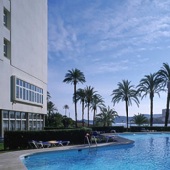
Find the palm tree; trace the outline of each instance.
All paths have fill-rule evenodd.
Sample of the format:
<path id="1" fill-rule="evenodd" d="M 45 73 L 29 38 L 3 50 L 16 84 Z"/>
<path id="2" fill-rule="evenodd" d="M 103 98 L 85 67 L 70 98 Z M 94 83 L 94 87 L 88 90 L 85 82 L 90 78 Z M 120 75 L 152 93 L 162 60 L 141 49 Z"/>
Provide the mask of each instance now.
<path id="1" fill-rule="evenodd" d="M 94 92 L 94 88 L 90 86 L 86 86 L 85 91 L 86 96 L 85 101 L 87 105 L 87 109 L 88 121 L 88 128 L 89 126 L 89 116 L 90 104 L 92 100 L 93 96 L 96 92 L 95 90 Z"/>
<path id="2" fill-rule="evenodd" d="M 47 102 L 49 102 L 51 97 L 50 93 L 47 91 Z"/>
<path id="3" fill-rule="evenodd" d="M 66 113 L 69 108 L 69 107 L 66 103 L 63 107 L 64 110 L 65 108 L 65 115 L 66 117 Z"/>
<path id="4" fill-rule="evenodd" d="M 153 122 L 153 102 L 154 94 L 158 94 L 158 96 L 160 96 L 159 92 L 163 90 L 161 84 L 162 80 L 158 78 L 157 74 L 155 73 L 153 74 L 147 75 L 146 74 L 144 78 L 140 80 L 140 84 L 137 87 L 140 94 L 142 94 L 143 92 L 142 99 L 147 96 L 148 95 L 149 95 L 150 101 L 150 125 L 152 128 Z"/>
<path id="5" fill-rule="evenodd" d="M 138 115 L 134 115 L 132 119 L 132 120 L 135 124 L 139 125 L 139 126 L 143 124 L 148 123 L 148 119 L 142 114 L 137 113 L 139 114 Z"/>
<path id="6" fill-rule="evenodd" d="M 93 127 L 95 123 L 96 111 L 97 113 L 97 108 L 101 108 L 103 106 L 104 108 L 104 105 L 105 107 L 104 102 L 102 98 L 99 94 L 96 94 L 92 96 L 91 106 L 90 107 L 93 111 Z"/>
<path id="7" fill-rule="evenodd" d="M 84 107 L 85 103 L 85 96 L 86 98 L 85 90 L 80 88 L 79 88 L 76 93 L 77 97 L 76 95 L 76 100 L 81 102 L 82 104 L 82 125 L 84 128 L 84 111 L 85 105 Z M 74 95 L 73 98 L 75 98 Z"/>
<path id="8" fill-rule="evenodd" d="M 110 109 L 109 105 L 108 108 L 104 107 L 101 107 L 101 111 L 100 113 L 96 115 L 96 122 L 97 124 L 101 124 L 105 127 L 106 126 L 111 126 L 112 124 L 113 122 L 114 124 L 115 117 L 119 116 L 118 115 L 117 112 L 112 109 Z"/>
<path id="9" fill-rule="evenodd" d="M 66 73 L 65 78 L 63 81 L 63 82 L 68 83 L 70 83 L 74 85 L 74 93 L 75 101 L 74 99 L 75 103 L 75 125 L 77 128 L 77 108 L 76 93 L 76 86 L 80 81 L 80 83 L 84 83 L 85 82 L 85 78 L 84 73 L 80 71 L 81 70 L 74 68 L 76 69 L 68 70 L 68 73 Z"/>
<path id="10" fill-rule="evenodd" d="M 167 96 L 166 109 L 165 123 L 165 127 L 166 127 L 168 126 L 169 112 L 170 94 L 170 65 L 169 67 L 168 63 L 163 63 L 163 67 L 159 70 L 157 74 L 159 78 L 160 77 L 161 78 L 163 83 L 163 87 L 165 87 L 167 84 L 168 88 Z"/>
<path id="11" fill-rule="evenodd" d="M 132 105 L 132 101 L 134 101 L 137 105 L 138 107 L 139 105 L 138 94 L 136 90 L 135 90 L 133 85 L 130 85 L 131 82 L 127 80 L 123 80 L 121 84 L 121 82 L 118 83 L 118 88 L 114 90 L 113 91 L 111 95 L 113 95 L 112 101 L 114 106 L 115 104 L 121 102 L 119 101 L 124 101 L 125 103 L 126 110 L 127 126 L 127 131 L 128 129 L 128 109 L 129 105 Z"/>
<path id="12" fill-rule="evenodd" d="M 54 111 L 57 111 L 57 108 L 56 108 L 54 103 L 50 101 L 47 103 L 47 107 L 48 115 L 51 116 L 51 114 L 54 114 Z"/>
<path id="13" fill-rule="evenodd" d="M 56 108 L 54 103 L 52 101 L 48 101 L 47 104 L 47 110 L 46 121 L 47 119 L 46 124 L 47 126 L 51 125 L 51 124 L 54 120 L 54 116 L 55 118 L 54 114 L 56 110 L 57 112 L 57 108 Z"/>

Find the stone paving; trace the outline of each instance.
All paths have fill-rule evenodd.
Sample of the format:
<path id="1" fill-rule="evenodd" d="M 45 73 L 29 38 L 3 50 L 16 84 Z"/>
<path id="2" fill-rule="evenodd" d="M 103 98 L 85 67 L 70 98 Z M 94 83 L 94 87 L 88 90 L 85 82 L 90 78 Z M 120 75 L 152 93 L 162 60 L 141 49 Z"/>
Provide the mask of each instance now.
<path id="1" fill-rule="evenodd" d="M 23 163 L 22 164 L 21 158 L 22 158 L 27 155 L 37 153 L 51 151 L 67 150 L 74 149 L 86 148 L 90 147 L 86 144 L 87 145 L 79 145 L 61 146 L 49 148 L 37 149 L 22 150 L 20 151 L 14 151 L 10 152 L 0 153 L 0 169 L 3 170 L 25 170 L 27 169 Z M 125 138 L 119 137 L 121 136 L 117 136 L 113 138 L 116 140 L 109 142 L 105 143 L 97 144 L 97 147 L 109 145 L 119 145 L 130 144 L 134 142 Z M 91 147 L 96 147 L 96 145 L 94 144 L 92 144 Z M 104 134 L 107 135 L 109 134 Z"/>

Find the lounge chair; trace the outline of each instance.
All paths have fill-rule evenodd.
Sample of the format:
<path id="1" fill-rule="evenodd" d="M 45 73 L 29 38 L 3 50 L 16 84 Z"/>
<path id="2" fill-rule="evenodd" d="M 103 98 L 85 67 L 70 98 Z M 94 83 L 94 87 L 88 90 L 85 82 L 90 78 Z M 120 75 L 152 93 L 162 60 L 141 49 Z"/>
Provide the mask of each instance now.
<path id="1" fill-rule="evenodd" d="M 114 133 L 116 134 L 117 133 L 116 130 L 112 130 L 109 132 Z"/>
<path id="2" fill-rule="evenodd" d="M 108 141 L 111 140 L 113 142 L 117 141 L 115 140 L 115 136 L 111 135 L 112 136 L 107 135 L 109 136 L 105 136 L 106 140 L 106 142 L 110 142 Z"/>
<path id="3" fill-rule="evenodd" d="M 37 142 L 43 147 L 41 148 L 47 148 L 51 147 L 51 145 L 48 141 L 46 142 L 41 141 Z"/>
<path id="4" fill-rule="evenodd" d="M 48 148 L 54 146 L 62 146 L 67 145 L 71 142 L 69 141 L 55 141 L 57 140 L 45 141 L 46 142 L 42 141 L 38 141 L 32 140 L 28 142 L 31 148 L 37 148 L 35 149 L 42 148 Z"/>
<path id="5" fill-rule="evenodd" d="M 116 138 L 117 134 L 114 134 L 106 133 L 104 134 L 100 134 L 105 138 L 106 142 L 112 141 L 113 142 L 117 141 L 116 140 Z"/>
<path id="6" fill-rule="evenodd" d="M 31 148 L 34 148 L 38 149 L 38 146 L 37 146 L 35 141 L 33 140 L 29 141 L 28 142 L 28 143 Z"/>
<path id="7" fill-rule="evenodd" d="M 55 140 L 48 141 L 49 144 L 51 144 L 51 146 L 56 146 L 61 144 L 59 142 Z"/>
<path id="8" fill-rule="evenodd" d="M 95 140 L 95 142 L 101 142 L 105 140 L 105 138 L 103 137 L 104 136 L 99 133 L 101 132 L 93 131 L 91 135 L 91 142 Z"/>
<path id="9" fill-rule="evenodd" d="M 31 148 L 37 148 L 35 149 L 43 148 L 47 148 L 51 147 L 51 144 L 49 142 L 39 141 L 32 140 L 28 142 Z"/>
<path id="10" fill-rule="evenodd" d="M 64 146 L 65 145 L 69 145 L 70 143 L 70 141 L 64 141 L 60 140 L 62 141 L 57 141 L 59 145 Z"/>
<path id="11" fill-rule="evenodd" d="M 28 142 L 29 146 L 32 148 L 37 148 L 35 149 L 42 148 L 43 148 L 43 145 L 41 141 L 40 142 L 33 140 L 29 141 Z"/>
<path id="12" fill-rule="evenodd" d="M 58 146 L 59 145 L 60 146 L 67 145 L 71 142 L 69 141 L 61 141 L 51 140 L 53 141 L 49 141 L 47 142 L 51 144 L 51 146 Z"/>
<path id="13" fill-rule="evenodd" d="M 70 141 L 57 141 L 61 144 L 63 145 L 61 146 L 65 145 L 69 145 L 70 143 Z"/>

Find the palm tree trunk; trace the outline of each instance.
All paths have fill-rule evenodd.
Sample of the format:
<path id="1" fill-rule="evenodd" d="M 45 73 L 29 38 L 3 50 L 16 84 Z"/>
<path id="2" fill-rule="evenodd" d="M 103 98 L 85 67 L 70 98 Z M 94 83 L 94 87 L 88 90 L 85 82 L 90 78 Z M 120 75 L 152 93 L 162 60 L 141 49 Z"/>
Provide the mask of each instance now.
<path id="1" fill-rule="evenodd" d="M 74 83 L 74 92 L 75 96 L 74 94 L 75 98 L 75 126 L 77 129 L 77 107 L 76 94 L 76 83 Z"/>
<path id="2" fill-rule="evenodd" d="M 152 128 L 153 124 L 153 97 L 150 97 L 150 125 Z"/>
<path id="3" fill-rule="evenodd" d="M 128 130 L 128 101 L 125 101 L 126 105 L 126 116 L 127 122 L 126 120 L 127 124 L 127 132 Z"/>
<path id="4" fill-rule="evenodd" d="M 89 102 L 88 104 L 88 128 L 89 126 Z"/>
<path id="5" fill-rule="evenodd" d="M 84 100 L 82 103 L 82 125 L 84 128 Z"/>
<path id="6" fill-rule="evenodd" d="M 168 93 L 167 96 L 167 100 L 166 109 L 165 122 L 165 127 L 169 126 L 168 125 L 169 113 L 169 107 L 170 97 L 170 93 Z"/>
<path id="7" fill-rule="evenodd" d="M 93 120 L 93 127 L 95 123 L 95 114 L 96 110 L 94 108 Z"/>

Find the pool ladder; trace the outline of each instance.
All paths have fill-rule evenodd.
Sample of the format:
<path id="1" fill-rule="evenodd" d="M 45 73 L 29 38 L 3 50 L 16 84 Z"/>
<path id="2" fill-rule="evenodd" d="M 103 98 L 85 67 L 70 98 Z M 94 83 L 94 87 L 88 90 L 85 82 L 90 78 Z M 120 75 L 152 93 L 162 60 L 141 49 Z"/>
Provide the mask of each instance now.
<path id="1" fill-rule="evenodd" d="M 93 136 L 91 137 L 91 141 L 90 143 L 89 137 L 90 136 L 86 134 L 86 136 L 85 136 L 87 140 L 89 147 L 90 148 L 93 141 L 94 139 L 94 141 L 96 145 L 97 148 L 97 138 L 96 140 L 95 136 Z M 93 137 L 93 140 L 92 139 Z"/>

